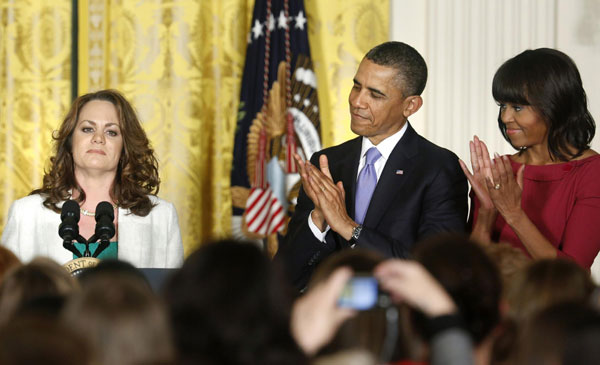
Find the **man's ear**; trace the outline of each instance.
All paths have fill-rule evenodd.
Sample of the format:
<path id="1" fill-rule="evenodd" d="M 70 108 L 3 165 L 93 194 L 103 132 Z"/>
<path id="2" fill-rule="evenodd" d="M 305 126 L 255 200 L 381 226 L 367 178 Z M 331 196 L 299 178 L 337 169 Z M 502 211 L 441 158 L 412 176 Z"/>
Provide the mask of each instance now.
<path id="1" fill-rule="evenodd" d="M 417 95 L 413 95 L 415 96 L 410 96 L 405 99 L 403 103 L 404 105 L 404 109 L 403 114 L 405 118 L 407 118 L 418 111 L 419 110 L 423 103 L 421 96 Z"/>

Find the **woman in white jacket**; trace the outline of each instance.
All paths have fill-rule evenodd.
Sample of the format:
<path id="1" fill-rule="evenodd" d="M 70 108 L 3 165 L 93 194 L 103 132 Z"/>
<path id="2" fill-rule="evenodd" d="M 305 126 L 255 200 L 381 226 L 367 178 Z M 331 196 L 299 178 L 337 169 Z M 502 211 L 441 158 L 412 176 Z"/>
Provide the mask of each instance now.
<path id="1" fill-rule="evenodd" d="M 21 260 L 28 261 L 37 256 L 47 256 L 62 264 L 74 258 L 74 254 L 63 248 L 63 240 L 58 235 L 61 207 L 66 200 L 73 199 L 80 205 L 79 235 L 88 240 L 94 233 L 96 224 L 94 211 L 98 203 L 105 201 L 111 203 L 115 211 L 115 234 L 110 240 L 110 245 L 97 257 L 125 260 L 138 267 L 147 268 L 180 267 L 183 261 L 183 249 L 176 210 L 173 205 L 157 197 L 160 181 L 158 174 L 158 164 L 153 150 L 132 106 L 120 93 L 114 90 L 103 90 L 79 96 L 73 103 L 59 130 L 54 133 L 55 155 L 50 158 L 51 168 L 44 176 L 42 188 L 32 191 L 30 195 L 14 202 L 9 211 L 8 218 L 1 240 L 2 244 L 13 251 Z M 75 244 L 82 253 L 85 245 Z M 93 243 L 89 248 L 93 254 L 96 248 Z"/>

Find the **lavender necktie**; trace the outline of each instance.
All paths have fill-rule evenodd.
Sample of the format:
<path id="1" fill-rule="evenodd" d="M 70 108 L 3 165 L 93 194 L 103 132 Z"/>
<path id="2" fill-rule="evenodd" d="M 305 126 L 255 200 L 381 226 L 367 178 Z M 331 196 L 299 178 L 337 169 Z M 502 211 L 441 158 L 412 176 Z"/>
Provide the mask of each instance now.
<path id="1" fill-rule="evenodd" d="M 366 162 L 359 175 L 357 182 L 355 201 L 355 220 L 358 224 L 362 224 L 374 190 L 377 183 L 377 175 L 375 169 L 374 164 L 381 156 L 380 152 L 378 151 L 376 147 L 371 147 L 366 154 Z"/>

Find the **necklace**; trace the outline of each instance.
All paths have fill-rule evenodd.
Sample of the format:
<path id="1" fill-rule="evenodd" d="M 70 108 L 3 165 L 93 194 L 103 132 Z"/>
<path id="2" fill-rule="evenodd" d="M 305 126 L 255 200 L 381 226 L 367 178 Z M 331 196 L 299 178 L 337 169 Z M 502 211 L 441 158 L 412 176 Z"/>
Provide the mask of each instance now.
<path id="1" fill-rule="evenodd" d="M 85 216 L 95 217 L 95 212 L 89 211 L 80 207 L 80 212 Z M 114 209 L 117 209 L 118 206 L 116 204 L 112 203 L 111 203 Z"/>

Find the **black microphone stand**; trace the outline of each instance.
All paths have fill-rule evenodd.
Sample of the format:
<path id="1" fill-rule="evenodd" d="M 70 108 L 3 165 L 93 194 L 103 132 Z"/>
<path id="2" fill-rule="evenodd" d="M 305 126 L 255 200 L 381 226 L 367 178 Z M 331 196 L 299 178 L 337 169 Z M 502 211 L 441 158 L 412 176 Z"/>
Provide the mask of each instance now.
<path id="1" fill-rule="evenodd" d="M 63 243 L 63 247 L 68 250 L 72 252 L 77 258 L 81 258 L 82 256 L 81 252 L 77 249 L 73 243 L 73 239 L 69 237 L 68 237 L 64 239 Z M 84 238 L 80 235 L 79 234 L 76 240 L 78 243 L 82 243 L 86 245 L 86 248 L 83 257 L 90 257 L 91 255 L 89 249 L 89 244 L 85 238 Z"/>
<path id="2" fill-rule="evenodd" d="M 110 240 L 102 237 L 98 238 L 96 234 L 94 234 L 88 239 L 86 247 L 86 251 L 88 254 L 86 257 L 89 257 L 89 245 L 91 243 L 96 243 L 100 239 L 100 243 L 97 247 L 93 255 L 92 256 L 93 258 L 97 258 L 110 244 Z"/>
<path id="3" fill-rule="evenodd" d="M 63 247 L 68 250 L 72 252 L 77 258 L 80 258 L 82 256 L 81 254 L 73 244 L 71 240 L 64 240 L 63 243 Z"/>
<path id="4" fill-rule="evenodd" d="M 89 249 L 89 245 L 90 241 L 89 240 L 85 240 L 82 236 L 83 242 L 79 241 L 81 243 L 85 243 L 85 250 L 83 256 L 84 257 L 91 257 L 91 253 Z"/>
<path id="5" fill-rule="evenodd" d="M 100 238 L 100 243 L 98 247 L 97 247 L 93 257 L 98 257 L 98 255 L 102 253 L 110 244 L 110 240 L 106 239 Z"/>

